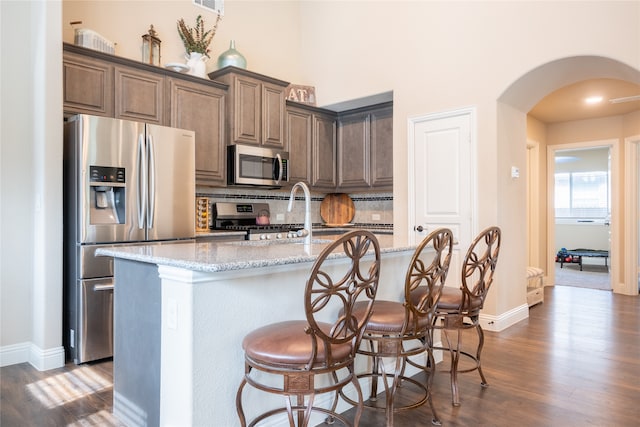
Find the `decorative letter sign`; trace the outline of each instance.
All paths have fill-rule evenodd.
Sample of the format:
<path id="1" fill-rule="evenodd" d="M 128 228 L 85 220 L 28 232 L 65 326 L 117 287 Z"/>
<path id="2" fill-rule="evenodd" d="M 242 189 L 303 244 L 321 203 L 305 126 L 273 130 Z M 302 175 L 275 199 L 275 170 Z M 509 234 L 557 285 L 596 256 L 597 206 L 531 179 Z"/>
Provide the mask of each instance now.
<path id="1" fill-rule="evenodd" d="M 315 106 L 316 102 L 315 91 L 315 87 L 311 86 L 306 86 L 296 85 L 290 84 L 287 89 L 287 99 L 297 102 L 313 105 Z"/>

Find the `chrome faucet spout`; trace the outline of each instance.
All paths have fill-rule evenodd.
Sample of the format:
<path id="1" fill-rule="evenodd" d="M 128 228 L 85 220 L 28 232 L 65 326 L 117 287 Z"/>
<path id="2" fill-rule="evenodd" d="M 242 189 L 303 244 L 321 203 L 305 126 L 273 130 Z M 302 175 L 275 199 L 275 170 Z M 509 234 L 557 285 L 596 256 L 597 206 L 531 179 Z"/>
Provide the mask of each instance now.
<path id="1" fill-rule="evenodd" d="M 295 194 L 298 188 L 300 188 L 303 190 L 305 199 L 305 217 L 304 221 L 305 239 L 305 244 L 308 245 L 312 242 L 312 228 L 310 212 L 310 204 L 311 200 L 310 193 L 308 186 L 303 182 L 298 182 L 292 187 L 291 191 L 288 208 L 288 212 L 292 212 L 293 203 Z"/>

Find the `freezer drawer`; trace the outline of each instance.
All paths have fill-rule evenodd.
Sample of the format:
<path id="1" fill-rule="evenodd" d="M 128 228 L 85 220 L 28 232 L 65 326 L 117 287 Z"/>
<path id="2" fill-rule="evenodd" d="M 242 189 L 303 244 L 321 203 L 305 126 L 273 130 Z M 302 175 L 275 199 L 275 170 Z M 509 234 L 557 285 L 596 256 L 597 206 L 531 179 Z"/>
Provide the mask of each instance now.
<path id="1" fill-rule="evenodd" d="M 75 363 L 82 363 L 114 356 L 113 355 L 113 287 L 114 283 L 112 278 L 84 280 L 79 282 L 79 291 L 78 308 L 79 312 L 76 337 L 76 358 Z"/>
<path id="2" fill-rule="evenodd" d="M 79 274 L 78 278 L 83 279 L 100 278 L 111 277 L 114 273 L 112 257 L 98 256 L 95 255 L 96 250 L 102 248 L 111 248 L 116 245 L 83 245 L 77 247 L 77 258 L 79 261 Z"/>

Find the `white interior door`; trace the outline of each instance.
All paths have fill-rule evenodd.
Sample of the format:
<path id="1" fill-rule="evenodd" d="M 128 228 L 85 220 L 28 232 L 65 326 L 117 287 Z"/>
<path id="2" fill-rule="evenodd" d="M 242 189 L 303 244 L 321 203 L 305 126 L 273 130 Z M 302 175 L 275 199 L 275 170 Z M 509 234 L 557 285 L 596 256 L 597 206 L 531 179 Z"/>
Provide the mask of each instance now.
<path id="1" fill-rule="evenodd" d="M 472 239 L 473 188 L 471 179 L 474 175 L 473 158 L 475 138 L 472 134 L 475 112 L 467 109 L 448 113 L 424 116 L 410 121 L 409 165 L 409 199 L 414 205 L 410 212 L 409 224 L 412 229 L 409 233 L 414 242 L 418 242 L 436 228 L 446 227 L 451 229 L 457 242 L 451 262 L 447 284 L 453 284 L 458 281 L 462 258 Z"/>

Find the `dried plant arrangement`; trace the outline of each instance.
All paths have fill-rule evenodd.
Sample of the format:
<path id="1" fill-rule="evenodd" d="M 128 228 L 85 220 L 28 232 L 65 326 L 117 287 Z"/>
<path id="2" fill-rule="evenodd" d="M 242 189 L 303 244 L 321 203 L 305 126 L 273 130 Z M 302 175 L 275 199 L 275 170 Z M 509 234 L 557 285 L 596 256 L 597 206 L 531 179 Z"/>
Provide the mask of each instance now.
<path id="1" fill-rule="evenodd" d="M 186 50 L 187 54 L 194 52 L 200 53 L 208 57 L 209 57 L 209 46 L 216 32 L 219 23 L 221 19 L 221 15 L 218 13 L 215 24 L 212 29 L 205 31 L 204 24 L 204 20 L 201 15 L 197 15 L 195 28 L 192 28 L 185 24 L 183 17 L 177 23 L 177 30 Z"/>

